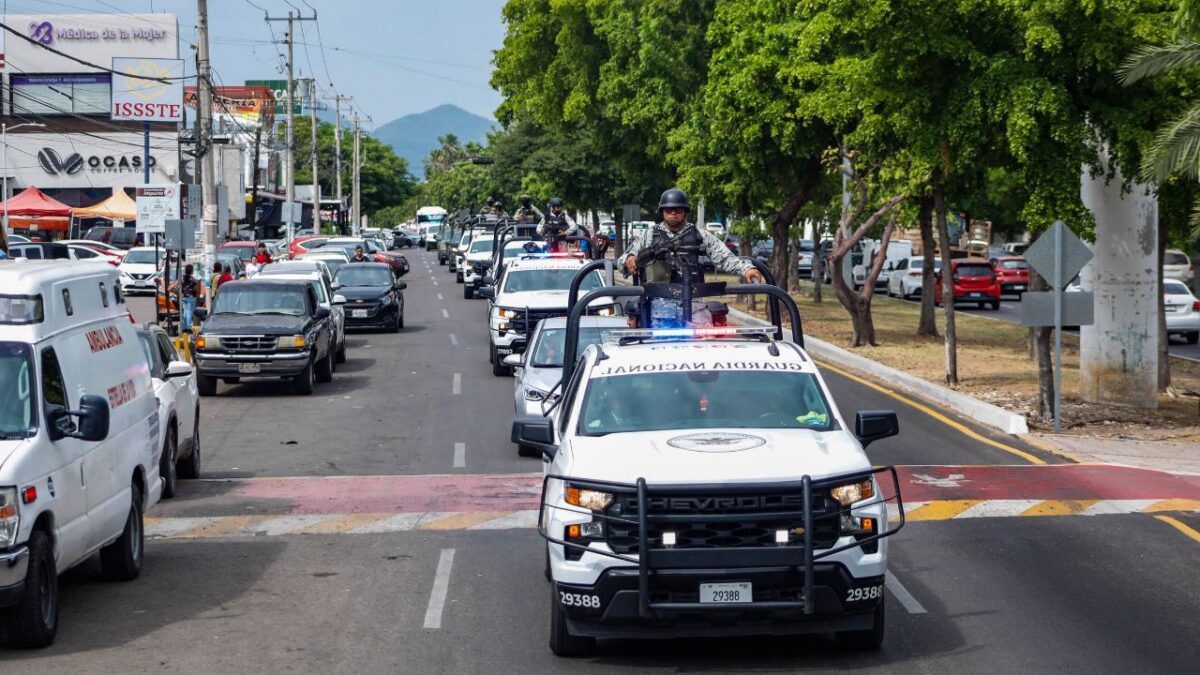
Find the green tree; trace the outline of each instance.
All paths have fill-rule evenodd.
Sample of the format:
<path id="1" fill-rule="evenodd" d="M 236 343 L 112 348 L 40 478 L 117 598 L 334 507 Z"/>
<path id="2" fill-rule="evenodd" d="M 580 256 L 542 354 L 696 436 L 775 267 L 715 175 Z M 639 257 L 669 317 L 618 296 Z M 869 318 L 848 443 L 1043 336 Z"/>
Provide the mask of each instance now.
<path id="1" fill-rule="evenodd" d="M 361 171 L 361 192 L 364 212 L 374 218 L 375 212 L 390 206 L 400 205 L 416 192 L 416 183 L 408 170 L 407 161 L 395 154 L 391 147 L 366 134 L 360 138 L 360 154 L 363 164 Z M 334 126 L 320 121 L 317 128 L 318 178 L 324 198 L 335 195 L 336 162 Z M 296 185 L 311 184 L 311 127 L 308 118 L 298 117 L 294 120 L 295 147 L 293 157 Z M 352 141 L 344 133 L 341 153 L 342 195 L 348 199 L 351 194 L 353 170 Z"/>

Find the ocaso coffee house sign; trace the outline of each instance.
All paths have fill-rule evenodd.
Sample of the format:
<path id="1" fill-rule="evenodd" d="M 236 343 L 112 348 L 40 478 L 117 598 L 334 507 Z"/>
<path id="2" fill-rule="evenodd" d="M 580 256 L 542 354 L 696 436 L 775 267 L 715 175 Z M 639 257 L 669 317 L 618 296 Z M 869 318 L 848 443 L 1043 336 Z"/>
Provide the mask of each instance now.
<path id="1" fill-rule="evenodd" d="M 141 134 L 106 134 L 104 138 L 63 134 L 10 134 L 8 138 L 10 148 L 9 161 L 13 176 L 20 187 L 129 187 L 144 183 L 145 161 L 141 147 Z M 151 133 L 151 149 L 148 162 L 151 182 L 173 182 L 178 180 L 178 152 L 164 149 L 178 143 L 173 133 Z"/>

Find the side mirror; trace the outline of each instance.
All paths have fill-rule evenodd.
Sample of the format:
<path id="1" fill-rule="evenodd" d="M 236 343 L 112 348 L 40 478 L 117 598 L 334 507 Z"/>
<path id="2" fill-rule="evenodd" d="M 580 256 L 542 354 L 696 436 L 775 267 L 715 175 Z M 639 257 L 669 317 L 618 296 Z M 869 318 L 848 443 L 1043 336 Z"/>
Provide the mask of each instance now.
<path id="1" fill-rule="evenodd" d="M 192 374 L 193 370 L 191 364 L 185 361 L 173 361 L 168 364 L 164 374 L 164 379 L 170 379 L 180 377 L 185 377 Z"/>
<path id="2" fill-rule="evenodd" d="M 394 284 L 394 289 L 399 291 L 407 289 L 407 282 L 399 281 Z"/>
<path id="3" fill-rule="evenodd" d="M 485 274 L 482 279 L 482 283 L 485 285 L 490 286 L 494 285 L 494 280 L 492 274 Z"/>
<path id="4" fill-rule="evenodd" d="M 110 412 L 106 398 L 96 395 L 85 395 L 81 397 L 79 410 L 68 410 L 62 406 L 54 405 L 47 406 L 45 413 L 52 442 L 67 437 L 94 442 L 106 439 L 109 431 Z M 70 420 L 71 416 L 79 419 L 78 427 Z"/>
<path id="5" fill-rule="evenodd" d="M 347 298 L 340 294 L 335 294 L 333 297 L 333 304 L 337 305 L 341 305 L 347 303 Z"/>
<path id="6" fill-rule="evenodd" d="M 490 299 L 494 299 L 495 295 L 494 287 L 487 285 L 486 286 L 482 286 L 475 291 L 476 295 L 483 298 Z"/>
<path id="7" fill-rule="evenodd" d="M 895 411 L 859 411 L 856 416 L 855 426 L 857 438 L 864 448 L 874 441 L 897 435 L 899 431 L 898 421 Z"/>
<path id="8" fill-rule="evenodd" d="M 204 308 L 197 308 L 193 310 L 193 318 L 197 320 L 202 322 L 208 318 L 208 310 Z"/>
<path id="9" fill-rule="evenodd" d="M 524 363 L 522 354 L 509 354 L 503 358 L 502 363 L 503 365 L 511 367 L 523 367 Z"/>
<path id="10" fill-rule="evenodd" d="M 318 307 L 314 314 L 314 318 L 318 320 L 322 320 L 327 318 L 331 316 L 331 312 L 330 308 L 326 307 Z"/>
<path id="11" fill-rule="evenodd" d="M 515 443 L 540 450 L 546 458 L 552 459 L 559 449 L 554 443 L 553 420 L 536 417 L 530 418 L 521 418 L 514 421 L 511 434 L 511 440 Z"/>

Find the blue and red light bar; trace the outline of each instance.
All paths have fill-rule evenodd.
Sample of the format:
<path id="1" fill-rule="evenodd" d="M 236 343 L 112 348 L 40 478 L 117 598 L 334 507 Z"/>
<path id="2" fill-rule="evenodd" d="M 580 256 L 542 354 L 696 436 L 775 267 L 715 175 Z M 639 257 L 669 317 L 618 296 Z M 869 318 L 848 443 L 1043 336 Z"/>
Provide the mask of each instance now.
<path id="1" fill-rule="evenodd" d="M 615 329 L 611 332 L 611 336 L 618 339 L 623 338 L 647 338 L 651 339 L 690 338 L 714 338 L 731 337 L 747 335 L 772 335 L 775 331 L 775 327 L 740 326 L 736 327 L 724 326 L 720 327 L 657 328 L 649 329 Z"/>

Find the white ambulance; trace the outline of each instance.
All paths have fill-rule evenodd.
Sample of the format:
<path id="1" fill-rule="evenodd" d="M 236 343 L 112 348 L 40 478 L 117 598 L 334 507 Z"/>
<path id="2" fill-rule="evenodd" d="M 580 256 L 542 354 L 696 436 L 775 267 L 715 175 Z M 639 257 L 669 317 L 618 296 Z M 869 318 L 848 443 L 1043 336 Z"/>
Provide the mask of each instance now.
<path id="1" fill-rule="evenodd" d="M 54 640 L 58 619 L 58 575 L 99 552 L 105 575 L 115 580 L 131 580 L 139 575 L 143 558 L 143 511 L 158 501 L 162 490 L 156 456 L 160 422 L 150 373 L 120 289 L 117 270 L 104 262 L 0 261 L 0 623 L 15 647 L 45 647 Z"/>

